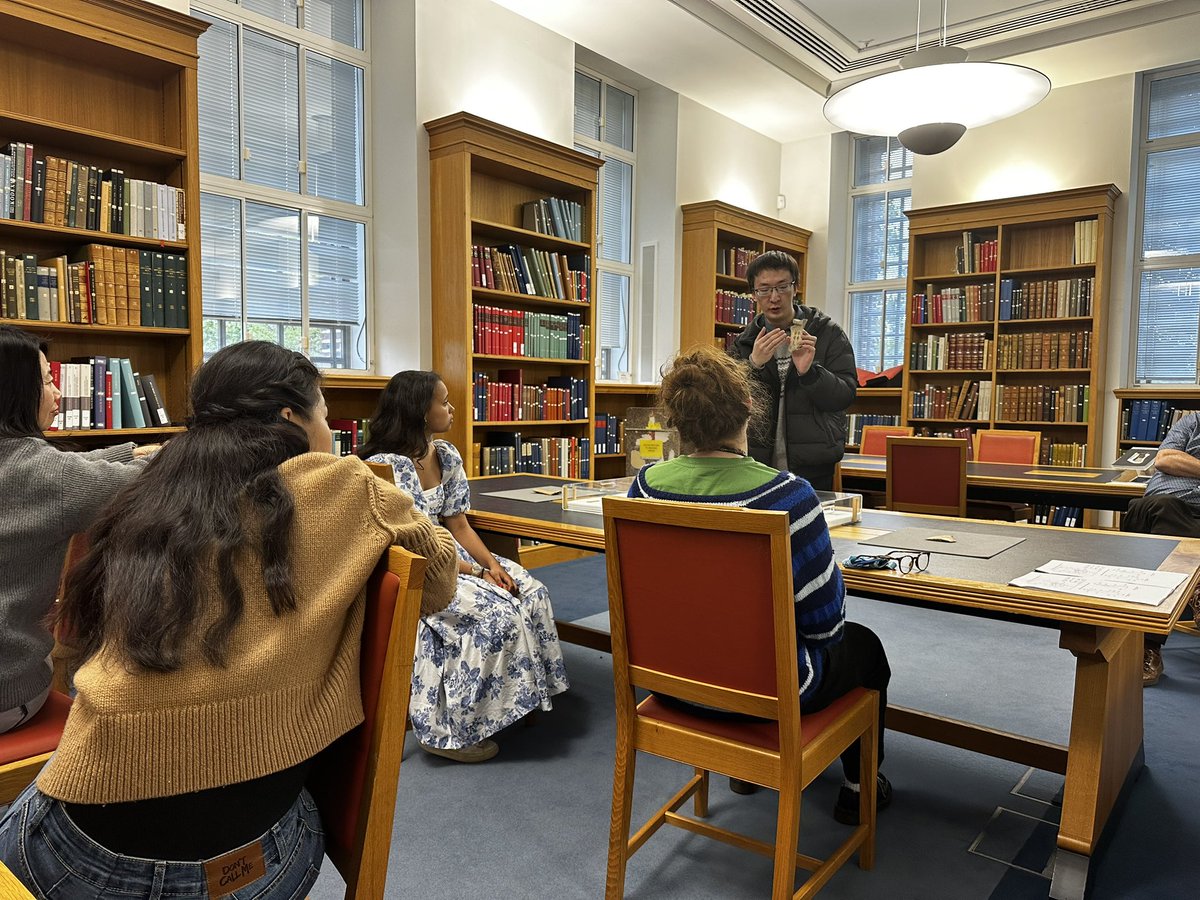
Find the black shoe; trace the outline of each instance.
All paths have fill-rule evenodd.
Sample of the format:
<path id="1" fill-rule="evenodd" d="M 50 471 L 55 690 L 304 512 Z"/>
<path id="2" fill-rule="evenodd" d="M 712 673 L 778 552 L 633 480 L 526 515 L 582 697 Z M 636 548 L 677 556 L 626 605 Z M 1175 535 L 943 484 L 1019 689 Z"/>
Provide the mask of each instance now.
<path id="1" fill-rule="evenodd" d="M 847 825 L 856 826 L 860 824 L 859 805 L 859 793 L 844 785 L 840 789 L 834 812 L 834 818 L 840 823 Z M 877 786 L 877 798 L 876 807 L 878 813 L 890 805 L 893 792 L 891 784 L 883 773 L 878 773 Z"/>
<path id="2" fill-rule="evenodd" d="M 759 785 L 751 782 L 731 777 L 729 779 L 729 789 L 734 793 L 741 795 L 748 795 L 756 793 L 759 789 Z"/>

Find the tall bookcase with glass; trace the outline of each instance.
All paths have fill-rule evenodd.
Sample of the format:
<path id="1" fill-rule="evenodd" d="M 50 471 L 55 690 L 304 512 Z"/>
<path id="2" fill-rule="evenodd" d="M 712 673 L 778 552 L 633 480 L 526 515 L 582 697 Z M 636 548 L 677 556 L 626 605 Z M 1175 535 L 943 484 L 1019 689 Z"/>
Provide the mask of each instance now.
<path id="1" fill-rule="evenodd" d="M 848 332 L 861 376 L 881 373 L 904 365 L 907 292 L 908 221 L 904 213 L 910 208 L 913 155 L 894 137 L 866 136 L 853 139 L 851 158 L 851 184 L 849 201 L 850 235 L 847 265 Z M 851 407 L 847 449 L 855 450 L 864 424 L 899 424 L 901 418 L 899 386 L 861 387 Z"/>
<path id="2" fill-rule="evenodd" d="M 199 96 L 201 210 L 204 247 L 203 350 L 206 357 L 225 345 L 247 338 L 268 340 L 306 353 L 323 371 L 360 373 L 330 379 L 330 418 L 362 420 L 362 409 L 375 405 L 376 381 L 362 376 L 371 366 L 367 313 L 367 249 L 370 214 L 366 186 L 364 86 L 370 71 L 365 47 L 362 0 L 339 0 L 318 4 L 210 4 L 197 0 L 192 14 L 210 24 L 200 43 Z"/>

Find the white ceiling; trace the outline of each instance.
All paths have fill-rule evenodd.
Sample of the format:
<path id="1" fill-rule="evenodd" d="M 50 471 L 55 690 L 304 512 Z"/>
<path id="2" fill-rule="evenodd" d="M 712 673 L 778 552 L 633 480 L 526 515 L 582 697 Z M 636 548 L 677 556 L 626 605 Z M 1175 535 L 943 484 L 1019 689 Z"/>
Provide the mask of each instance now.
<path id="1" fill-rule="evenodd" d="M 826 96 L 847 83 L 895 67 L 898 58 L 913 49 L 917 17 L 917 0 L 633 0 L 492 0 L 501 5 L 617 63 L 779 141 L 788 142 L 831 132 L 820 111 Z M 947 42 L 967 48 L 973 60 L 1007 60 L 1042 69 L 1056 87 L 1200 58 L 1200 0 L 1048 0 L 1022 4 L 1015 0 L 947 0 Z M 921 0 L 921 44 L 941 39 L 942 0 Z"/>

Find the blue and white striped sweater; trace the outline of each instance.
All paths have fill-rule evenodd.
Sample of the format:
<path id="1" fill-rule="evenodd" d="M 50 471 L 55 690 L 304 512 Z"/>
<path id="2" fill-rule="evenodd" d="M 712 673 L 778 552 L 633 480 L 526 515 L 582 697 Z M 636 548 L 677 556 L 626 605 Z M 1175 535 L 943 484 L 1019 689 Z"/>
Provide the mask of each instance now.
<path id="1" fill-rule="evenodd" d="M 645 467 L 639 473 L 629 491 L 629 497 L 740 507 L 762 510 L 781 510 L 789 513 L 793 567 L 798 671 L 802 702 L 815 693 L 823 674 L 823 655 L 818 651 L 821 647 L 841 641 L 845 615 L 845 591 L 840 571 L 835 562 L 828 530 L 815 494 L 808 482 L 787 471 L 746 493 L 721 495 L 686 495 L 657 490 L 647 483 L 645 476 L 650 467 Z"/>

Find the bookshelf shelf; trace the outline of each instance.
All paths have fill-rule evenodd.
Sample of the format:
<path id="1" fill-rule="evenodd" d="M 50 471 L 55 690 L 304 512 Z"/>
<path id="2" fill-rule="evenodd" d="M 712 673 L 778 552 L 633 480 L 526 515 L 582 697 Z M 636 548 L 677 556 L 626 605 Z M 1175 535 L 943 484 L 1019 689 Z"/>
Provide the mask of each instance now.
<path id="1" fill-rule="evenodd" d="M 1171 426 L 1183 415 L 1200 410 L 1200 386 L 1145 385 L 1135 387 L 1114 389 L 1113 394 L 1116 399 L 1117 430 L 1119 446 L 1158 446 Z M 1135 437 L 1136 434 L 1149 434 L 1149 437 Z"/>
<path id="2" fill-rule="evenodd" d="M 189 245 L 186 241 L 167 241 L 156 238 L 147 238 L 89 229 L 52 226 L 39 223 L 0 218 L 0 241 L 7 241 L 10 235 L 15 238 L 26 236 L 31 240 L 37 239 L 56 242 L 67 241 L 82 243 L 95 243 L 149 249 L 160 249 L 170 251 L 186 251 Z"/>
<path id="3" fill-rule="evenodd" d="M 626 474 L 626 466 L 623 435 L 624 423 L 628 416 L 628 410 L 633 407 L 648 407 L 653 405 L 659 386 L 649 383 L 604 382 L 597 384 L 595 394 L 596 416 L 605 415 L 613 418 L 605 420 L 614 423 L 616 430 L 615 439 L 621 448 L 621 452 L 596 453 L 595 479 L 621 477 Z M 597 437 L 597 446 L 601 445 Z"/>
<path id="4" fill-rule="evenodd" d="M 119 444 L 122 440 L 131 440 L 140 441 L 145 438 L 150 437 L 177 434 L 186 431 L 185 426 L 163 426 L 163 427 L 120 429 L 75 429 L 51 431 L 45 433 L 46 439 L 69 439 L 73 440 L 86 439 L 95 439 L 108 442 L 115 438 Z"/>
<path id="5" fill-rule="evenodd" d="M 624 453 L 598 453 L 594 455 L 596 459 L 624 459 Z"/>
<path id="6" fill-rule="evenodd" d="M 592 343 L 596 313 L 594 304 L 471 286 L 474 246 L 502 247 L 509 244 L 564 254 L 587 254 L 587 286 L 595 285 L 595 200 L 600 159 L 467 113 L 457 113 L 424 124 L 429 137 L 431 195 L 440 199 L 431 208 L 431 264 L 434 364 L 447 386 L 451 403 L 460 410 L 447 437 L 459 448 L 472 475 L 498 474 L 520 468 L 534 458 L 525 452 L 542 454 L 544 474 L 591 478 L 591 412 L 595 407 Z M 576 312 L 580 317 L 577 341 L 583 346 L 583 360 L 474 353 L 476 305 L 516 311 L 544 310 L 562 316 Z M 497 384 L 544 385 L 551 379 L 568 379 L 581 417 L 570 420 L 475 421 L 476 416 L 495 415 L 495 410 L 476 410 Z M 551 196 L 580 206 L 584 241 L 573 241 L 523 228 L 523 206 Z M 557 471 L 562 447 L 568 447 L 570 471 Z M 528 441 L 515 429 L 536 428 Z"/>
<path id="7" fill-rule="evenodd" d="M 683 220 L 680 348 L 687 348 L 700 343 L 711 343 L 723 348 L 746 326 L 732 326 L 716 319 L 716 295 L 718 291 L 747 294 L 748 286 L 744 277 L 726 272 L 724 264 L 729 252 L 735 249 L 747 250 L 756 255 L 767 250 L 783 250 L 795 258 L 799 267 L 798 296 L 803 301 L 806 284 L 808 242 L 811 235 L 810 231 L 718 201 L 706 201 L 682 206 Z"/>
<path id="8" fill-rule="evenodd" d="M 78 370 L 71 369 L 75 401 L 99 410 L 104 404 L 99 356 L 108 359 L 108 372 L 116 375 L 112 359 L 128 359 L 131 372 L 153 378 L 170 422 L 184 419 L 188 378 L 203 358 L 201 321 L 199 231 L 199 167 L 197 105 L 197 43 L 206 23 L 160 6 L 126 0 L 23 0 L 0 3 L 0 151 L 9 152 L 10 144 L 24 145 L 38 184 L 45 174 L 44 202 L 47 221 L 69 221 L 59 204 L 69 189 L 45 160 L 51 156 L 100 171 L 119 170 L 128 178 L 181 189 L 187 240 L 165 240 L 16 219 L 0 219 L 0 248 L 10 257 L 24 257 L 27 273 L 34 265 L 50 269 L 51 284 L 66 284 L 66 276 L 54 277 L 54 265 L 83 257 L 87 245 L 116 248 L 106 260 L 109 292 L 104 325 L 68 322 L 66 312 L 76 318 L 90 299 L 73 291 L 51 292 L 49 306 L 51 321 L 21 317 L 33 309 L 26 304 L 0 308 L 1 322 L 54 338 L 49 346 L 52 363 L 83 362 Z M 168 292 L 165 298 L 166 320 L 176 327 L 116 324 L 138 319 L 146 304 L 147 271 L 156 279 L 161 273 L 186 291 L 186 310 L 177 317 Z M 138 429 L 65 429 L 53 433 L 53 438 L 109 442 L 174 434 L 183 429 L 169 425 Z M 118 216 L 121 209 L 118 178 L 112 209 Z M 80 273 L 69 269 L 75 289 L 84 281 Z M 99 271 L 99 249 L 87 261 Z M 46 301 L 42 294 L 38 311 L 45 315 Z M 130 421 L 141 421 L 143 409 Z"/>
<path id="9" fill-rule="evenodd" d="M 855 398 L 848 410 L 847 452 L 858 452 L 862 429 L 865 425 L 899 425 L 901 421 L 901 405 L 902 389 L 898 387 L 858 387 Z"/>
<path id="10" fill-rule="evenodd" d="M 472 228 L 477 235 L 485 235 L 547 250 L 556 250 L 574 253 L 579 252 L 590 253 L 592 249 L 590 244 L 576 241 L 518 227 L 485 220 L 472 219 Z"/>
<path id="11" fill-rule="evenodd" d="M 586 302 L 566 300 L 480 287 L 473 287 L 472 292 L 474 299 L 490 304 L 500 303 L 514 307 L 525 307 L 537 309 L 544 308 L 555 308 L 573 310 L 583 310 L 589 307 L 590 303 Z"/>
<path id="12" fill-rule="evenodd" d="M 182 148 L 127 138 L 93 129 L 74 126 L 69 123 L 54 121 L 38 116 L 26 115 L 7 109 L 0 109 L 0 139 L 13 133 L 30 142 L 53 145 L 55 149 L 156 167 L 164 167 L 186 161 L 189 154 Z"/>
<path id="13" fill-rule="evenodd" d="M 911 357 L 915 344 L 938 348 L 934 338 L 944 333 L 952 353 L 962 331 L 984 332 L 986 369 L 936 370 L 905 368 L 902 405 L 904 423 L 914 425 L 919 433 L 967 436 L 976 428 L 1010 426 L 1043 430 L 1042 461 L 1047 462 L 1056 442 L 1071 442 L 1084 465 L 1095 465 L 1098 453 L 1112 224 L 1119 190 L 1111 184 L 982 202 L 909 211 L 911 270 L 939 273 L 909 276 L 909 302 L 932 286 L 946 288 L 927 300 L 932 308 L 948 301 L 953 309 L 972 308 L 972 292 L 978 292 L 985 311 L 990 304 L 993 316 L 976 322 L 907 323 L 905 341 Z M 1019 309 L 1088 309 L 1078 298 L 1090 296 L 1090 315 L 1026 318 L 1000 318 L 1009 304 L 1009 278 L 1014 312 Z M 975 391 L 980 404 L 976 419 L 930 418 L 916 414 L 974 402 L 963 390 Z M 994 257 L 996 270 L 949 275 L 974 249 L 974 259 Z M 1028 411 L 1043 416 L 1067 403 L 1072 412 L 1087 410 L 1083 421 L 1056 421 L 1043 418 L 1016 419 Z M 1000 363 L 1060 361 L 1087 361 L 1087 366 L 1049 367 L 1003 367 Z M 947 376 L 956 375 L 973 382 L 955 386 Z M 1066 296 L 1054 282 L 1070 281 Z M 970 288 L 970 292 L 952 290 L 958 285 Z"/>

